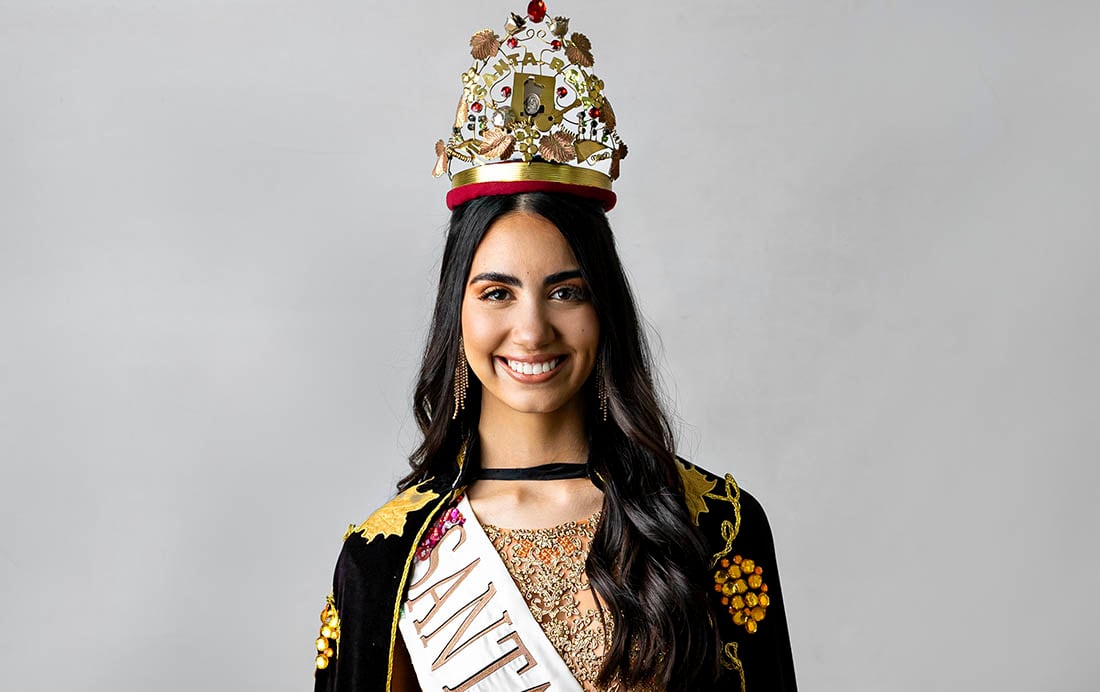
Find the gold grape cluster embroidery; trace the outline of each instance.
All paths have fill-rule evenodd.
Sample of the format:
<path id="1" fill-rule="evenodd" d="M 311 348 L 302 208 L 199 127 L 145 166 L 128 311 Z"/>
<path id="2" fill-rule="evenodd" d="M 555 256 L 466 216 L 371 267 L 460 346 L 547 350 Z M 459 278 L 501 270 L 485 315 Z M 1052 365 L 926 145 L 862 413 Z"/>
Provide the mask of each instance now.
<path id="1" fill-rule="evenodd" d="M 318 654 L 315 660 L 317 670 L 323 670 L 327 668 L 332 658 L 336 655 L 334 647 L 338 649 L 340 634 L 340 619 L 334 603 L 334 597 L 331 593 L 326 599 L 326 605 L 320 616 L 322 624 L 320 629 L 319 636 L 315 643 Z"/>
<path id="2" fill-rule="evenodd" d="M 767 584 L 763 582 L 762 575 L 763 569 L 750 559 L 745 559 L 740 555 L 735 555 L 732 560 L 723 558 L 719 564 L 719 569 L 714 573 L 715 590 L 721 594 L 721 604 L 726 606 L 735 624 L 743 628 L 750 634 L 755 633 L 766 614 L 766 610 L 770 603 Z"/>

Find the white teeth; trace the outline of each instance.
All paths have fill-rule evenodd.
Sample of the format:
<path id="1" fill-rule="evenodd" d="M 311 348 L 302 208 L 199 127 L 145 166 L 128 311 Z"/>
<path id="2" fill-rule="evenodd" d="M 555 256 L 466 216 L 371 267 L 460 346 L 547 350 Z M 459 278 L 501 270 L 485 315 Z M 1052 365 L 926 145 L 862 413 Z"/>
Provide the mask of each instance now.
<path id="1" fill-rule="evenodd" d="M 509 367 L 514 371 L 521 374 L 532 375 L 542 374 L 553 370 L 560 362 L 561 358 L 556 358 L 551 360 L 540 363 L 531 363 L 512 360 L 507 360 Z"/>

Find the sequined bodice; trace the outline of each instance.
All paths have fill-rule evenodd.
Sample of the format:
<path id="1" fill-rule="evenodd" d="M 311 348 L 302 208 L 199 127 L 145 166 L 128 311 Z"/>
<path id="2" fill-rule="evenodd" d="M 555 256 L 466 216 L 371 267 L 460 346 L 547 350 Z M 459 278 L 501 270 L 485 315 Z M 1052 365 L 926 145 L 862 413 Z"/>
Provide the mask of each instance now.
<path id="1" fill-rule="evenodd" d="M 598 512 L 588 519 L 544 529 L 505 529 L 486 524 L 483 528 L 503 560 L 529 607 L 530 611 L 577 680 L 586 691 L 598 692 L 595 682 L 614 626 L 605 610 L 602 620 L 585 571 L 585 564 L 600 516 Z"/>

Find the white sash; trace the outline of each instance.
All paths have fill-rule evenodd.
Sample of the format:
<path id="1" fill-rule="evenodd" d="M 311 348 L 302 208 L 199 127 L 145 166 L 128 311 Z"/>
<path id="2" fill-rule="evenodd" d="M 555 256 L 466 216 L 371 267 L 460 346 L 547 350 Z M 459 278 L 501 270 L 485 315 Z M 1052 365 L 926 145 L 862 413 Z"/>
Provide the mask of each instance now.
<path id="1" fill-rule="evenodd" d="M 420 686 L 427 692 L 584 692 L 531 613 L 510 574 L 464 498 L 457 505 L 466 522 L 448 529 L 426 560 L 416 562 L 411 574 L 408 595 L 399 620 L 399 628 L 411 658 Z"/>

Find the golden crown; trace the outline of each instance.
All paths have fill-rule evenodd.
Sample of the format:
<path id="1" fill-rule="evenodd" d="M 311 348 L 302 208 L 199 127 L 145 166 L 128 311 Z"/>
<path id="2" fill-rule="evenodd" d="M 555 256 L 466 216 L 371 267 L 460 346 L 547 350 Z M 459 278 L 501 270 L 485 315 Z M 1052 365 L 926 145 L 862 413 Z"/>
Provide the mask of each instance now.
<path id="1" fill-rule="evenodd" d="M 463 88 L 450 139 L 436 142 L 437 162 L 432 174 L 437 177 L 447 174 L 453 183 L 446 200 L 450 209 L 479 196 L 541 190 L 568 192 L 601 200 L 606 210 L 616 203 L 610 184 L 619 176 L 620 161 L 627 156 L 627 148 L 617 134 L 615 114 L 603 91 L 604 83 L 590 70 L 594 64 L 591 42 L 584 34 L 570 31 L 568 17 L 548 17 L 544 1 L 534 0 L 528 5 L 526 17 L 513 13 L 505 23 L 503 36 L 488 28 L 478 31 L 469 39 L 474 65 L 461 75 Z"/>

